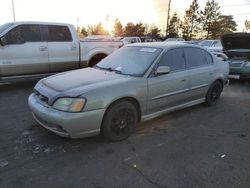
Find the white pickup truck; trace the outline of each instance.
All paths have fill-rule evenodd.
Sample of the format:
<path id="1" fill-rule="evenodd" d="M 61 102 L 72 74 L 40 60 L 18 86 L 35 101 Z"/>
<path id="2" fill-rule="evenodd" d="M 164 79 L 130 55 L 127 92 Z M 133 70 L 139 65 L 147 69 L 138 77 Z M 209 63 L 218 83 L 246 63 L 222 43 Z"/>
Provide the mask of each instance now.
<path id="1" fill-rule="evenodd" d="M 92 66 L 111 53 L 124 45 L 121 41 L 103 40 L 94 39 L 96 40 L 87 39 L 82 41 L 79 40 L 78 35 L 73 25 L 67 24 L 36 22 L 17 22 L 13 23 L 8 23 L 0 26 L 0 81 L 18 78 L 49 74 L 68 70 Z"/>

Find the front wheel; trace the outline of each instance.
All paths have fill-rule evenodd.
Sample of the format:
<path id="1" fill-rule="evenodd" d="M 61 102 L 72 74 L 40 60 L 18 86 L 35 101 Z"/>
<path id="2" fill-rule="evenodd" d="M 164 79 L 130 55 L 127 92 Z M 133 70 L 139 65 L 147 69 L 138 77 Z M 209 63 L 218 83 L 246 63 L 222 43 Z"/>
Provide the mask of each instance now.
<path id="1" fill-rule="evenodd" d="M 218 81 L 217 81 L 213 83 L 210 87 L 206 95 L 206 103 L 208 106 L 212 106 L 216 105 L 220 97 L 222 90 L 222 84 Z"/>
<path id="2" fill-rule="evenodd" d="M 138 115 L 137 111 L 135 107 L 132 103 L 126 101 L 122 101 L 113 105 L 106 113 L 103 120 L 102 129 L 103 135 L 107 138 L 112 141 L 118 141 L 123 140 L 129 137 L 135 130 L 138 119 Z"/>

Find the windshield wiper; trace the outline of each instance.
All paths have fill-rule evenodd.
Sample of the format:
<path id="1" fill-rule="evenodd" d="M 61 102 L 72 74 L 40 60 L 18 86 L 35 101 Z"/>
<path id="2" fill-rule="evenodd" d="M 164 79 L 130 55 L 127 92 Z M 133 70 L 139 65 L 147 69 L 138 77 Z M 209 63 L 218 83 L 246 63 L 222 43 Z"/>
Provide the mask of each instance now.
<path id="1" fill-rule="evenodd" d="M 118 73 L 119 74 L 123 74 L 122 71 L 114 69 L 110 67 L 101 67 L 97 65 L 94 67 L 100 68 L 98 69 L 106 70 L 112 72 Z"/>

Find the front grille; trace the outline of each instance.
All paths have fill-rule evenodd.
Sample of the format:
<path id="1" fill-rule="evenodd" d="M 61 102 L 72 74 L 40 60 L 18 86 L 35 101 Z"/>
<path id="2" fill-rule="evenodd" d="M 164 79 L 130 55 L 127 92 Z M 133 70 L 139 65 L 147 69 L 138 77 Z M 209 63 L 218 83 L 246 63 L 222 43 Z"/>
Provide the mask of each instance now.
<path id="1" fill-rule="evenodd" d="M 39 101 L 43 103 L 48 104 L 49 99 L 47 99 L 49 98 L 43 95 L 37 91 L 35 89 L 34 93 Z"/>

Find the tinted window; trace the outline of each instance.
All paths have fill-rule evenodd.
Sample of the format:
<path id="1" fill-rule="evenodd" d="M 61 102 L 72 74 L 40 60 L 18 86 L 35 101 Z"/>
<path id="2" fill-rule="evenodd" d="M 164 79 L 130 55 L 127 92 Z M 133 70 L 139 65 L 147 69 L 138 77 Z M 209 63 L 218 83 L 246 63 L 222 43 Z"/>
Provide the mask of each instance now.
<path id="1" fill-rule="evenodd" d="M 187 62 L 187 68 L 197 67 L 205 65 L 209 64 L 208 63 L 204 55 L 204 50 L 196 48 L 184 48 L 184 51 Z"/>
<path id="2" fill-rule="evenodd" d="M 41 37 L 40 26 L 38 25 L 21 25 L 14 28 L 10 31 L 8 32 L 6 36 L 8 41 L 8 44 L 21 44 L 27 42 L 39 42 L 41 41 Z"/>
<path id="3" fill-rule="evenodd" d="M 207 64 L 212 64 L 213 62 L 212 56 L 207 52 L 205 50 L 201 50 Z"/>
<path id="4" fill-rule="evenodd" d="M 185 61 L 183 51 L 181 48 L 177 48 L 179 49 L 175 49 L 167 51 L 162 57 L 158 66 L 169 66 L 171 70 L 171 72 L 185 69 Z"/>
<path id="5" fill-rule="evenodd" d="M 49 37 L 49 41 L 72 41 L 72 38 L 69 28 L 65 26 L 50 26 L 52 25 L 48 26 L 50 38 Z"/>

